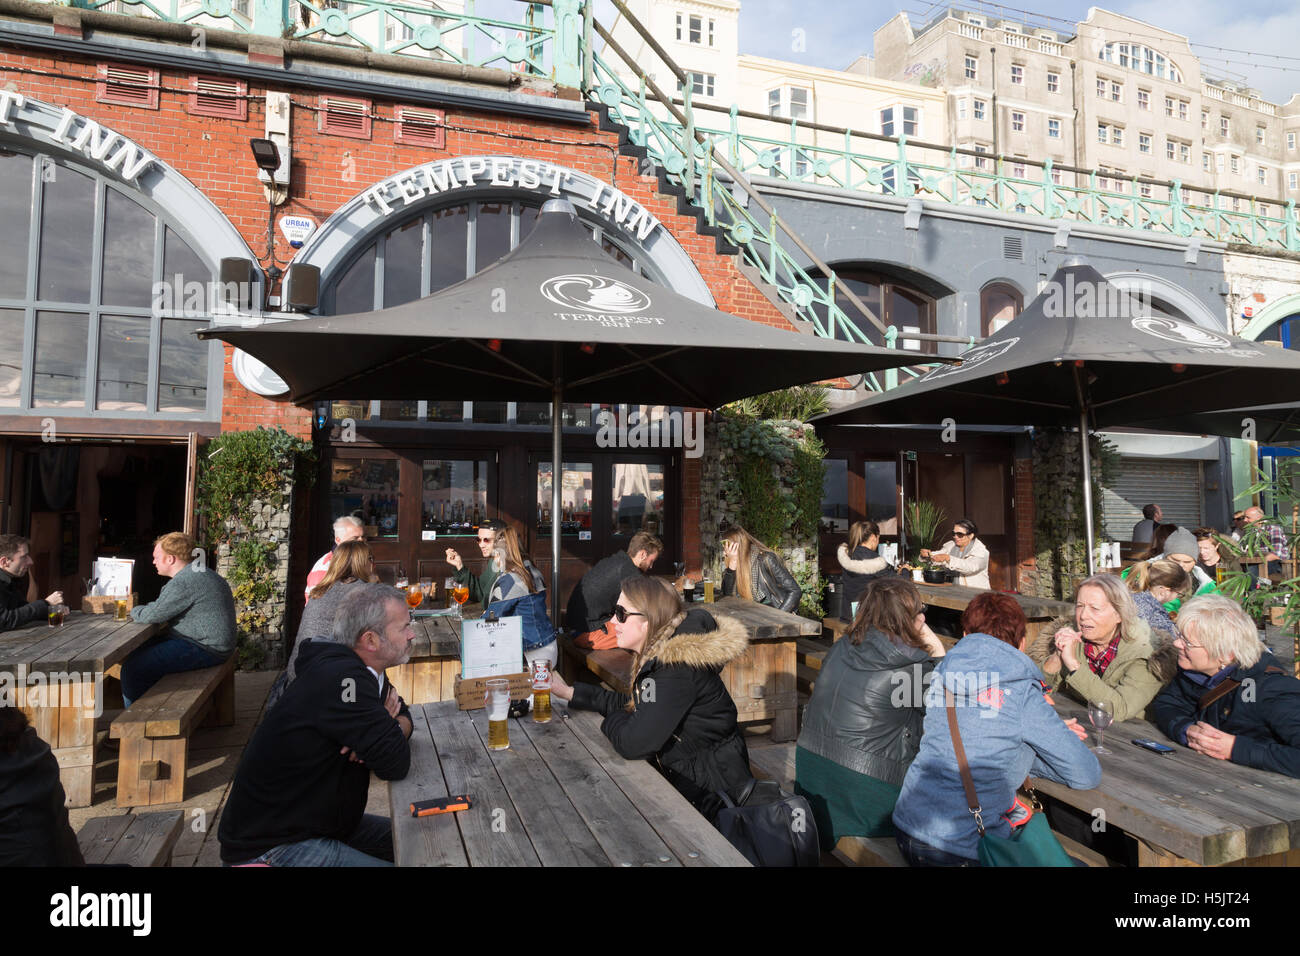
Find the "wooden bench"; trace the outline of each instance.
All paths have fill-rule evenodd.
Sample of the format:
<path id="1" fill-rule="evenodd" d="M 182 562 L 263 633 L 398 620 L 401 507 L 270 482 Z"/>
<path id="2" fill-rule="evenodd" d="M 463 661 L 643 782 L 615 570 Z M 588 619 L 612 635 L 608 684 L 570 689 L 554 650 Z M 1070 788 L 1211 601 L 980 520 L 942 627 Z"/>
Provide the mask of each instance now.
<path id="1" fill-rule="evenodd" d="M 851 866 L 880 867 L 908 867 L 907 863 L 897 845 L 896 840 L 892 837 L 842 837 L 832 851 L 832 855 L 843 864 Z"/>
<path id="2" fill-rule="evenodd" d="M 851 624 L 835 617 L 827 617 L 822 619 L 824 634 L 829 633 L 832 643 L 836 642 L 849 631 Z"/>
<path id="3" fill-rule="evenodd" d="M 179 810 L 136 815 L 128 814 L 95 818 L 88 821 L 76 836 L 85 863 L 113 866 L 162 867 L 170 865 L 173 849 L 183 830 L 183 813 Z"/>
<path id="4" fill-rule="evenodd" d="M 117 792 L 118 807 L 147 806 L 183 802 L 190 732 L 206 717 L 208 726 L 227 726 L 234 723 L 234 673 L 236 660 L 233 654 L 225 663 L 214 667 L 165 675 L 142 697 L 111 723 L 110 736 L 120 740 Z"/>

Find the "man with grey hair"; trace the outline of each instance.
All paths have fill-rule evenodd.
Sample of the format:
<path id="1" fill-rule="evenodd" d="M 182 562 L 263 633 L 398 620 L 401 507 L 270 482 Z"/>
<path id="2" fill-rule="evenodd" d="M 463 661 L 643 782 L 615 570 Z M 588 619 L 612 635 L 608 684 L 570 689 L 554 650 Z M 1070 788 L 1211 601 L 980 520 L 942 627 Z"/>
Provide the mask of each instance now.
<path id="1" fill-rule="evenodd" d="M 1177 623 L 1180 635 L 1173 643 L 1178 652 L 1179 675 L 1155 697 L 1151 707 L 1152 720 L 1169 738 L 1211 757 L 1300 778 L 1300 682 L 1285 671 L 1258 638 L 1255 625 L 1240 606 L 1220 594 L 1192 598 L 1181 608 Z"/>
<path id="2" fill-rule="evenodd" d="M 241 760 L 219 828 L 222 858 L 227 864 L 264 863 L 274 866 L 378 866 L 394 859 L 390 820 L 365 813 L 371 770 L 382 780 L 404 779 L 409 769 L 412 726 L 408 708 L 385 678 L 385 670 L 407 662 L 414 634 L 404 594 L 391 586 L 366 583 L 345 596 L 336 612 L 332 640 L 305 643 L 298 657 L 298 676 L 258 726 Z"/>
<path id="3" fill-rule="evenodd" d="M 335 520 L 333 528 L 335 546 L 350 540 L 364 540 L 364 525 L 360 519 L 352 515 L 344 515 Z M 311 591 L 325 578 L 333 553 L 333 549 L 320 557 L 309 571 L 304 591 L 305 600 L 309 601 Z"/>

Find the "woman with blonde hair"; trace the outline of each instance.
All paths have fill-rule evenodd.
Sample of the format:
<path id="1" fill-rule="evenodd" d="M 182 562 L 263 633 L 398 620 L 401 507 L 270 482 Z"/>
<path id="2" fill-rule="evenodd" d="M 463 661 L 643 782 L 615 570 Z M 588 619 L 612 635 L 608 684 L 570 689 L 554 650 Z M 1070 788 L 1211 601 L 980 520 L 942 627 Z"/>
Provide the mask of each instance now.
<path id="1" fill-rule="evenodd" d="M 1049 689 L 1060 688 L 1085 704 L 1100 701 L 1110 702 L 1114 721 L 1120 722 L 1140 715 L 1163 686 L 1175 676 L 1175 651 L 1170 643 L 1157 639 L 1139 613 L 1131 595 L 1119 578 L 1105 573 L 1086 578 L 1078 587 L 1074 622 L 1057 619 L 1042 628 L 1028 655 L 1040 665 Z"/>
<path id="2" fill-rule="evenodd" d="M 548 614 L 545 579 L 523 550 L 517 533 L 513 527 L 507 526 L 495 532 L 492 563 L 500 572 L 492 586 L 485 607 L 485 612 L 499 617 L 521 617 L 526 670 L 534 661 L 544 659 L 554 666 L 558 659 L 558 642 Z"/>
<path id="3" fill-rule="evenodd" d="M 803 592 L 778 555 L 755 538 L 738 524 L 723 536 L 723 547 L 726 566 L 722 582 L 723 596 L 737 595 L 784 611 L 793 612 L 798 608 Z"/>
<path id="4" fill-rule="evenodd" d="M 1300 778 L 1300 682 L 1286 672 L 1257 636 L 1256 626 L 1238 604 L 1218 594 L 1192 598 L 1183 608 L 1178 623 L 1181 633 L 1175 642 L 1179 675 L 1157 696 L 1151 707 L 1153 720 L 1169 738 L 1210 757 Z"/>
<path id="5" fill-rule="evenodd" d="M 724 665 L 744 654 L 749 645 L 744 627 L 737 620 L 699 608 L 688 610 L 668 582 L 639 576 L 625 579 L 615 609 L 617 645 L 633 653 L 632 698 L 594 684 L 569 685 L 557 674 L 553 676 L 552 694 L 576 709 L 594 710 L 604 715 L 602 730 L 625 759 L 650 759 L 671 783 L 706 817 L 712 820 L 723 805 L 716 793 L 721 790 L 737 801 L 752 779 L 746 746 L 738 728 L 736 707 L 719 673 Z"/>
<path id="6" fill-rule="evenodd" d="M 1135 565 L 1126 579 L 1128 590 L 1132 592 L 1139 615 L 1154 632 L 1162 632 L 1171 642 L 1177 635 L 1177 630 L 1166 608 L 1169 603 L 1185 598 L 1192 592 L 1192 580 L 1185 570 L 1175 561 L 1168 559 L 1160 559 Z"/>
<path id="7" fill-rule="evenodd" d="M 330 640 L 336 611 L 343 598 L 358 585 L 376 582 L 373 554 L 365 540 L 349 540 L 337 545 L 324 577 L 310 592 L 310 598 L 303 612 L 294 646 L 284 671 L 272 687 L 266 706 L 268 710 L 278 701 L 287 687 L 296 677 L 296 664 L 299 651 L 304 643 L 313 639 Z"/>

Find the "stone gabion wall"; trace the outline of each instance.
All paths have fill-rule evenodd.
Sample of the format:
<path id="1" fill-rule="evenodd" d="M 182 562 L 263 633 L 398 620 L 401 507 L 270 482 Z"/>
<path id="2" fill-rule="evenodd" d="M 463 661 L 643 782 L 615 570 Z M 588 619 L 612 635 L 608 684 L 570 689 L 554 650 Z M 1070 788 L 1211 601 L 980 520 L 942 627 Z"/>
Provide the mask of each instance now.
<path id="1" fill-rule="evenodd" d="M 730 526 L 739 523 L 740 502 L 726 500 L 723 488 L 725 475 L 737 469 L 742 455 L 736 449 L 726 446 L 720 438 L 717 422 L 710 422 L 705 429 L 700 488 L 700 530 L 703 568 L 711 572 L 712 579 L 720 583 L 724 566 L 720 535 Z M 821 587 L 818 562 L 818 541 L 798 540 L 786 533 L 776 550 L 806 595 L 820 595 Z M 793 442 L 800 442 L 815 432 L 811 425 L 795 421 L 768 422 L 774 427 L 778 435 Z M 793 487 L 782 475 L 780 466 L 774 463 L 771 467 L 778 480 L 781 494 L 789 495 Z"/>
<path id="2" fill-rule="evenodd" d="M 283 503 L 278 507 L 272 503 L 256 499 L 251 502 L 247 518 L 230 528 L 231 536 L 237 539 L 251 538 L 274 548 L 272 593 L 269 599 L 251 606 L 250 610 L 266 617 L 266 624 L 250 632 L 241 630 L 247 646 L 245 657 L 258 655 L 254 648 L 260 648 L 265 655 L 259 666 L 266 669 L 283 667 L 287 659 L 287 603 L 292 522 L 293 488 L 287 485 L 283 490 Z M 231 546 L 223 543 L 218 550 L 217 571 L 229 581 L 232 567 Z M 246 610 L 236 598 L 237 615 Z"/>
<path id="3" fill-rule="evenodd" d="M 1036 568 L 1021 570 L 1021 587 L 1034 596 L 1064 600 L 1072 599 L 1077 582 L 1087 576 L 1086 541 L 1082 536 L 1082 452 L 1078 434 L 1057 430 L 1045 430 L 1035 433 L 1032 462 L 1035 509 L 1034 535 Z M 1091 443 L 1094 485 L 1098 485 L 1102 467 L 1098 438 L 1094 437 Z M 1101 499 L 1098 493 L 1094 499 L 1094 523 L 1099 526 Z"/>

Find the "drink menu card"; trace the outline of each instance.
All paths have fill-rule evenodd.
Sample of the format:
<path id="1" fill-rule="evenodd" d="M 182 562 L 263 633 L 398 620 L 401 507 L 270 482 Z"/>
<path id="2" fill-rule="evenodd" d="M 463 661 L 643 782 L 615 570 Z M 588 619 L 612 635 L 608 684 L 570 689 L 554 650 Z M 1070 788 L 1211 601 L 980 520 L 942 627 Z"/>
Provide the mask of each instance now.
<path id="1" fill-rule="evenodd" d="M 467 679 L 508 675 L 522 672 L 523 667 L 522 634 L 522 623 L 520 617 L 506 617 L 495 621 L 465 620 L 462 624 L 462 643 L 461 648 L 462 678 Z"/>
<path id="2" fill-rule="evenodd" d="M 134 559 L 100 558 L 92 563 L 92 577 L 97 578 L 92 593 L 96 595 L 106 595 L 131 594 Z"/>

